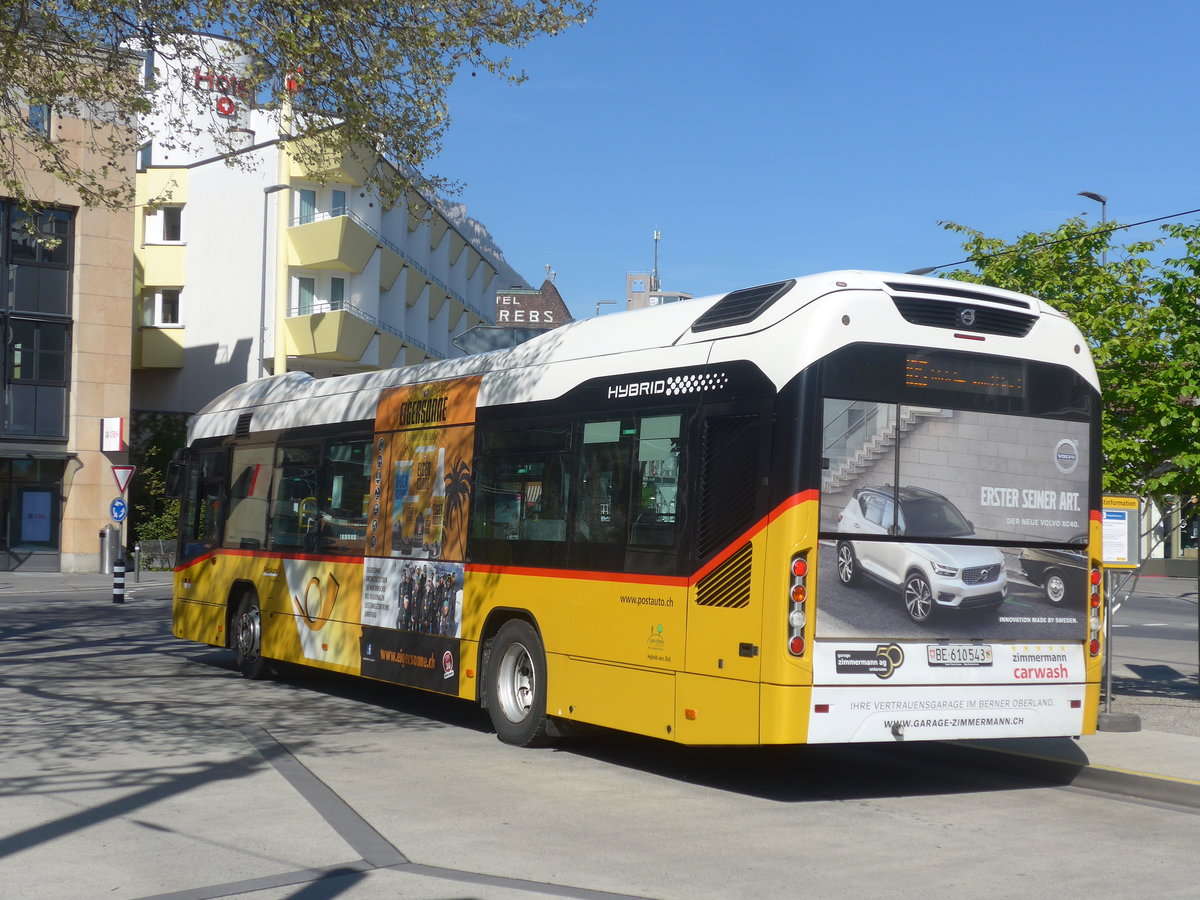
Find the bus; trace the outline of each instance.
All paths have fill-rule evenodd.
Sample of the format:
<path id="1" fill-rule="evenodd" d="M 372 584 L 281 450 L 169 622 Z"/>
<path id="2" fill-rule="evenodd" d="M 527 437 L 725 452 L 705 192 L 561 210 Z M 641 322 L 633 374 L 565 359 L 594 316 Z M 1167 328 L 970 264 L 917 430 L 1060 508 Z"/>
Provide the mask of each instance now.
<path id="1" fill-rule="evenodd" d="M 973 284 L 902 274 L 838 271 L 570 323 L 509 349 L 409 367 L 325 378 L 292 371 L 232 388 L 192 417 L 179 468 L 181 519 L 173 604 L 176 637 L 231 649 L 244 676 L 265 677 L 279 663 L 298 664 L 449 695 L 484 706 L 501 741 L 520 746 L 546 743 L 576 722 L 693 745 L 756 745 L 1082 735 L 1095 731 L 1102 666 L 1100 394 L 1086 342 L 1067 317 L 1040 299 Z M 1052 557 L 1061 571 L 1054 583 L 1033 561 Z"/>

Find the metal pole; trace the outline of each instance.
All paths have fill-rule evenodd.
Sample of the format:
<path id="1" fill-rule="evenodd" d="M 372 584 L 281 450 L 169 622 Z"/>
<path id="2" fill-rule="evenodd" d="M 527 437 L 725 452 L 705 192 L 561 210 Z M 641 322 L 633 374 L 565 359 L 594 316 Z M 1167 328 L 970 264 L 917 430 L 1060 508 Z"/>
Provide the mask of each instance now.
<path id="1" fill-rule="evenodd" d="M 1113 654 L 1111 620 L 1112 614 L 1111 586 L 1112 584 L 1111 571 L 1106 569 L 1104 573 L 1104 606 L 1105 610 L 1104 631 L 1104 647 L 1105 651 L 1104 660 L 1105 698 L 1104 712 L 1110 714 L 1112 705 L 1112 674 Z"/>

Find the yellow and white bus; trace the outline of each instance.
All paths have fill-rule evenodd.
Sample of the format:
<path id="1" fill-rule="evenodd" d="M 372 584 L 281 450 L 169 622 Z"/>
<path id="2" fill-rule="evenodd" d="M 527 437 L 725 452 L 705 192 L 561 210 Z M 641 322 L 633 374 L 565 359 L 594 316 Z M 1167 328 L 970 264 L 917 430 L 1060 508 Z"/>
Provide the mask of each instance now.
<path id="1" fill-rule="evenodd" d="M 259 678 L 280 660 L 447 694 L 485 705 L 500 738 L 517 746 L 544 742 L 565 722 L 584 722 L 698 746 L 1071 735 L 1094 731 L 1101 679 L 1099 388 L 1085 341 L 1065 316 L 1039 299 L 985 287 L 908 275 L 843 271 L 768 284 L 717 296 L 571 323 L 511 349 L 413 367 L 324 379 L 293 372 L 233 388 L 193 417 L 182 464 L 182 517 L 173 614 L 176 637 L 234 649 L 241 672 Z"/>

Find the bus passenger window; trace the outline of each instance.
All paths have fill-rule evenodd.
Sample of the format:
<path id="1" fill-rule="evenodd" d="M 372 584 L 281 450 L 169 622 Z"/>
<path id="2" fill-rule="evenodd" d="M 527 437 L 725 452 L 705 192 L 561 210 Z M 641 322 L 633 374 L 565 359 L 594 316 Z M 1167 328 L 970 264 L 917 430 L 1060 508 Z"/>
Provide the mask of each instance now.
<path id="1" fill-rule="evenodd" d="M 274 448 L 269 446 L 244 446 L 234 448 L 232 459 L 232 476 L 230 488 L 229 509 L 223 546 L 240 549 L 262 549 L 266 543 L 269 489 Z"/>
<path id="2" fill-rule="evenodd" d="M 576 482 L 578 492 L 575 512 L 572 554 L 576 564 L 590 567 L 619 565 L 626 544 L 630 502 L 630 473 L 633 441 L 637 431 L 630 419 L 584 423 Z"/>
<path id="3" fill-rule="evenodd" d="M 272 486 L 271 549 L 287 548 L 312 551 L 316 547 L 319 490 L 318 477 L 320 457 L 319 445 L 279 447 L 276 452 L 276 465 Z"/>
<path id="4" fill-rule="evenodd" d="M 562 564 L 565 560 L 570 457 L 567 452 L 571 433 L 569 425 L 545 425 L 484 432 L 481 436 L 480 451 L 476 458 L 475 504 L 471 524 L 472 558 L 481 562 L 531 564 Z"/>
<path id="5" fill-rule="evenodd" d="M 371 484 L 371 442 L 368 438 L 350 441 L 336 441 L 329 443 L 327 451 L 328 467 L 320 512 L 318 546 L 320 552 L 360 555 L 364 552 Z"/>
<path id="6" fill-rule="evenodd" d="M 679 470 L 681 415 L 646 417 L 641 419 L 637 441 L 634 495 L 634 505 L 629 544 L 635 547 L 673 547 L 678 532 L 677 505 Z"/>

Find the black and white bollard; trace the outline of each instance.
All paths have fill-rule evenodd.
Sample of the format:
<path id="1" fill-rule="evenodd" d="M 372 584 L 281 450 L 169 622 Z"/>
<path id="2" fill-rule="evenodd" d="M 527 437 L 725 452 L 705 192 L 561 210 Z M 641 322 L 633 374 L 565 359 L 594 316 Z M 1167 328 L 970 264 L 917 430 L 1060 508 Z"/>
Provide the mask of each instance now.
<path id="1" fill-rule="evenodd" d="M 113 588 L 113 604 L 123 604 L 125 599 L 125 579 L 126 565 L 123 556 L 114 561 L 113 572 L 114 579 Z"/>

